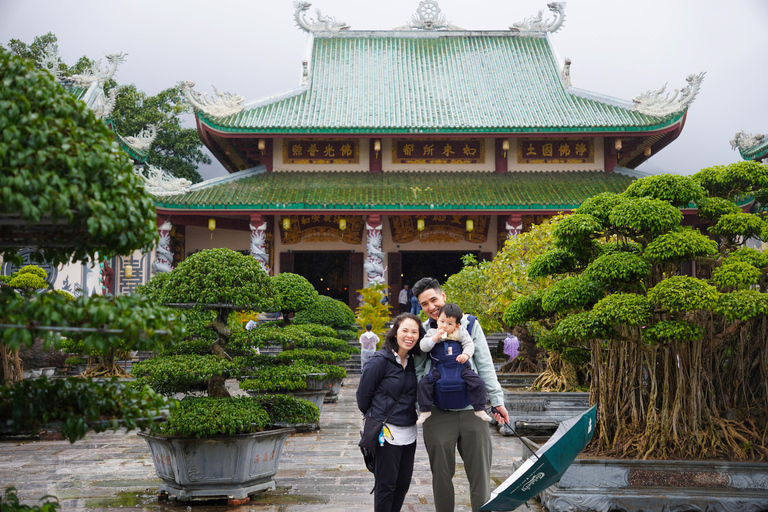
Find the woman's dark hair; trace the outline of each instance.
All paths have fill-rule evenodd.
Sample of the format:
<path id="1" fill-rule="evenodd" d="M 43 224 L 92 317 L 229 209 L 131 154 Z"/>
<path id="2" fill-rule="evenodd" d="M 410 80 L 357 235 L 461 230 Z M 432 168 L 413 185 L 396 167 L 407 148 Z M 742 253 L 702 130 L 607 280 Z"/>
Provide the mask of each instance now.
<path id="1" fill-rule="evenodd" d="M 409 313 L 402 313 L 393 320 L 393 324 L 390 330 L 385 335 L 385 339 L 382 346 L 385 348 L 398 352 L 399 347 L 397 343 L 397 331 L 404 320 L 410 319 L 416 322 L 418 326 L 419 332 L 418 338 L 414 346 L 409 353 L 412 354 L 420 354 L 419 342 L 425 335 L 421 320 L 415 314 Z"/>
<path id="2" fill-rule="evenodd" d="M 449 318 L 454 318 L 457 322 L 461 321 L 463 314 L 462 310 L 457 304 L 453 303 L 446 303 L 439 309 L 439 314 L 442 314 Z"/>

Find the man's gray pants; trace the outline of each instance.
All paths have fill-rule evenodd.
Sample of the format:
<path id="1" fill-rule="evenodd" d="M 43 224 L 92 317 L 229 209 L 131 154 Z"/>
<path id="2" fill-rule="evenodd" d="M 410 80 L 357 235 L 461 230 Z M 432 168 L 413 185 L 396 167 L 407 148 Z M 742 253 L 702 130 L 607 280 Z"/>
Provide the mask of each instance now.
<path id="1" fill-rule="evenodd" d="M 490 471 L 492 460 L 492 445 L 488 423 L 475 416 L 474 410 L 458 411 L 446 411 L 433 406 L 431 410 L 432 414 L 425 422 L 423 427 L 424 441 L 429 458 L 432 475 L 433 494 L 436 512 L 453 512 L 455 503 L 454 490 L 452 479 L 455 474 L 455 455 L 457 447 L 463 461 L 470 487 L 470 497 L 472 510 L 476 512 L 490 498 Z"/>

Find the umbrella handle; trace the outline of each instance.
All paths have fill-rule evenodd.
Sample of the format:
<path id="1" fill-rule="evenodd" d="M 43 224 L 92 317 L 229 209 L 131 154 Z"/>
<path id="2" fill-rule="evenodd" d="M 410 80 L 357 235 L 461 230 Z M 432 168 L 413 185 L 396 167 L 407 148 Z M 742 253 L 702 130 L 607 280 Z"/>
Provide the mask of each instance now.
<path id="1" fill-rule="evenodd" d="M 504 425 L 506 425 L 520 441 L 522 445 L 526 447 L 537 460 L 539 459 L 535 452 L 530 448 L 514 429 L 509 422 L 504 422 Z M 491 409 L 492 414 L 500 414 L 494 406 L 492 406 Z"/>

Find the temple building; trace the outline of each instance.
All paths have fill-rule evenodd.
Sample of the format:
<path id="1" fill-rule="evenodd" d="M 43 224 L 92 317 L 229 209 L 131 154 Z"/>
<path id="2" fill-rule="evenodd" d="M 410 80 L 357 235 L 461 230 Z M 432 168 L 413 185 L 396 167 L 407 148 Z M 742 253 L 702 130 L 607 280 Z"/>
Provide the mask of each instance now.
<path id="1" fill-rule="evenodd" d="M 742 159 L 746 161 L 754 161 L 768 164 L 768 139 L 762 134 L 757 133 L 753 134 L 749 134 L 742 130 L 738 132 L 730 142 L 732 149 L 738 150 Z"/>
<path id="2" fill-rule="evenodd" d="M 271 273 L 292 272 L 306 276 L 320 292 L 356 306 L 356 290 L 372 283 L 387 283 L 394 298 L 402 287 L 426 275 L 442 279 L 462 269 L 461 256 L 471 252 L 481 259 L 491 259 L 507 239 L 546 217 L 578 207 L 584 199 L 603 191 L 620 192 L 642 173 L 633 170 L 679 136 L 704 74 L 690 75 L 684 87 L 672 93 L 654 90 L 627 101 L 572 87 L 569 60 L 560 61 L 549 37 L 564 24 L 564 2 L 549 3 L 549 10 L 501 31 L 469 31 L 449 23 L 434 0 L 422 0 L 409 24 L 384 31 L 356 31 L 328 16 L 310 17 L 307 2 L 295 2 L 297 26 L 310 34 L 299 87 L 247 103 L 240 95 L 215 91 L 215 98 L 194 91 L 194 83 L 183 83 L 186 96 L 195 109 L 199 137 L 230 174 L 157 198 L 157 215 L 166 250 L 178 261 L 198 250 L 221 246 L 252 253 Z"/>

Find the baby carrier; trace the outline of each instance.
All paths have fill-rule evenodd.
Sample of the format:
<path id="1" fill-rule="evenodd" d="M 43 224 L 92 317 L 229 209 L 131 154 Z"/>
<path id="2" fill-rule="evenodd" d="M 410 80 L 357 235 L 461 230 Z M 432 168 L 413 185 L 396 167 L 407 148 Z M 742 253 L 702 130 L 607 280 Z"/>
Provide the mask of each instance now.
<path id="1" fill-rule="evenodd" d="M 440 378 L 436 382 L 434 388 L 434 405 L 441 409 L 463 409 L 471 404 L 465 381 L 461 377 L 461 372 L 464 365 L 455 360 L 462 351 L 461 342 L 452 340 L 444 340 L 430 351 L 431 367 L 428 374 L 429 382 L 434 383 L 433 369 L 438 368 Z M 467 331 L 471 333 L 476 317 L 471 315 L 467 315 L 468 320 Z"/>

